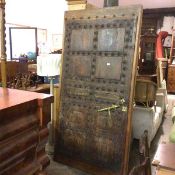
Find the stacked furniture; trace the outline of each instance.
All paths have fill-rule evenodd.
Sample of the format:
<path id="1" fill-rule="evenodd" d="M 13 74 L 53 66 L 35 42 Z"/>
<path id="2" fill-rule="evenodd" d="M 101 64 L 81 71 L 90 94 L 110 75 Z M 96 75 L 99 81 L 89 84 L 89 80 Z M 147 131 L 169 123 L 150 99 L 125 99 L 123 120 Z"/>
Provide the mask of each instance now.
<path id="1" fill-rule="evenodd" d="M 49 95 L 32 92 L 10 89 L 0 88 L 0 151 L 0 175 L 36 175 L 44 171 L 44 170 L 49 164 L 49 159 L 45 153 L 45 145 L 47 141 L 48 135 L 48 130 L 46 126 L 50 119 L 50 105 L 53 100 L 53 96 Z"/>
<path id="2" fill-rule="evenodd" d="M 144 97 L 145 97 L 145 100 L 151 100 L 154 101 L 151 106 L 135 105 L 133 109 L 133 115 L 132 119 L 133 129 L 133 138 L 140 139 L 145 130 L 149 131 L 148 132 L 148 142 L 150 146 L 151 142 L 156 134 L 159 127 L 162 121 L 162 118 L 165 110 L 166 112 L 167 108 L 167 98 L 166 83 L 164 80 L 161 85 L 161 87 L 156 88 L 154 94 L 155 92 L 155 98 L 154 98 L 153 94 L 151 99 L 151 96 L 146 97 L 148 96 L 146 95 L 151 95 L 150 91 L 150 89 L 148 94 L 145 90 L 145 95 L 142 93 L 144 92 L 140 93 Z M 137 92 L 136 93 L 135 100 L 138 100 Z M 144 98 L 140 98 L 142 101 L 143 102 L 144 102 Z M 141 89 L 138 89 L 138 92 L 141 92 Z M 151 104 L 150 101 L 149 102 L 149 104 Z M 137 91 L 137 87 L 136 90 Z"/>

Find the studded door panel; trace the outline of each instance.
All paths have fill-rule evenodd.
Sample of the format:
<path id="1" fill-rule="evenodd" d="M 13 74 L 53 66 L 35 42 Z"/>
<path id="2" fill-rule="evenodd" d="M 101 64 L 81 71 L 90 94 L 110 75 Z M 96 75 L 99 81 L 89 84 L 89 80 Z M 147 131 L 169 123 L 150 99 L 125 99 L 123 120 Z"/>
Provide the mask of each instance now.
<path id="1" fill-rule="evenodd" d="M 61 101 L 60 114 L 57 138 L 56 155 L 60 155 L 96 166 L 106 169 L 116 174 L 122 175 L 125 161 L 125 154 L 127 154 L 126 146 L 127 140 L 128 117 L 131 117 L 130 112 L 133 95 L 129 94 L 133 90 L 131 86 L 134 80 L 136 65 L 134 59 L 135 57 L 136 37 L 138 37 L 138 22 L 140 18 L 141 8 L 138 6 L 128 9 L 121 9 L 118 7 L 107 9 L 67 12 L 65 16 L 65 33 L 62 71 L 61 88 Z"/>

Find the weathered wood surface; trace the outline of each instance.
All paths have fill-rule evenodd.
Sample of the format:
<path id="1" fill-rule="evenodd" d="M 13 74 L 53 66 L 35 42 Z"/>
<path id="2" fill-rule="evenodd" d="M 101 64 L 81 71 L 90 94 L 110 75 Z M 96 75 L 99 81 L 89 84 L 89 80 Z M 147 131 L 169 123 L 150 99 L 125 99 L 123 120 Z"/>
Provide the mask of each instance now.
<path id="1" fill-rule="evenodd" d="M 0 175 L 31 175 L 36 174 L 45 169 L 49 164 L 49 159 L 45 153 L 45 145 L 47 141 L 48 135 L 47 123 L 50 119 L 50 111 L 49 104 L 53 101 L 53 97 L 49 95 L 17 90 L 0 88 Z"/>
<path id="2" fill-rule="evenodd" d="M 175 65 L 171 64 L 169 64 L 168 67 L 168 76 L 167 85 L 167 89 L 168 93 L 174 93 L 175 91 Z"/>
<path id="3" fill-rule="evenodd" d="M 65 17 L 65 31 L 63 57 L 61 83 L 61 98 L 59 118 L 57 122 L 57 131 L 56 138 L 57 142 L 55 148 L 55 160 L 77 167 L 98 175 L 108 174 L 121 175 L 126 175 L 127 171 L 129 150 L 130 143 L 132 106 L 135 81 L 135 76 L 137 64 L 137 59 L 139 39 L 139 34 L 141 22 L 142 10 L 141 6 L 132 6 L 130 7 L 117 7 L 91 10 L 73 11 L 66 12 Z M 101 110 L 101 109 L 110 107 L 113 105 L 119 105 L 120 108 L 108 110 Z"/>

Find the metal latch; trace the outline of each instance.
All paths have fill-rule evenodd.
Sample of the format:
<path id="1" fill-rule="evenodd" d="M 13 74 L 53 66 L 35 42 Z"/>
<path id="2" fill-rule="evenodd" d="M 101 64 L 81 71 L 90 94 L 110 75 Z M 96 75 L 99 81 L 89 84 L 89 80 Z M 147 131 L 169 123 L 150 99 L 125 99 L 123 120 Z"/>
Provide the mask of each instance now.
<path id="1" fill-rule="evenodd" d="M 110 112 L 110 111 L 114 109 L 121 108 L 123 112 L 127 112 L 127 106 L 123 105 L 125 104 L 125 100 L 122 98 L 120 101 L 119 105 L 115 105 L 113 104 L 112 106 L 103 108 L 98 110 L 98 112 L 108 111 L 109 117 L 111 115 Z"/>

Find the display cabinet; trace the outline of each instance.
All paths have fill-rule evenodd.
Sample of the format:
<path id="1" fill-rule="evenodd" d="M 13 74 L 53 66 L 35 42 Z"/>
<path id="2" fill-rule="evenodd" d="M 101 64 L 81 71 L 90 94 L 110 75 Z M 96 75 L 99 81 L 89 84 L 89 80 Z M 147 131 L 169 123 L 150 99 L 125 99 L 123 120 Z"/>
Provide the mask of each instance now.
<path id="1" fill-rule="evenodd" d="M 139 69 L 139 74 L 155 74 L 156 72 L 155 56 L 156 42 L 156 35 L 150 34 L 145 34 L 147 35 L 142 35 L 141 37 L 140 48 L 140 52 L 139 65 L 138 63 Z"/>

